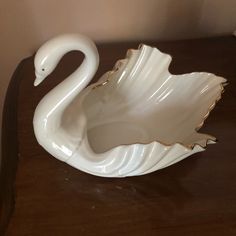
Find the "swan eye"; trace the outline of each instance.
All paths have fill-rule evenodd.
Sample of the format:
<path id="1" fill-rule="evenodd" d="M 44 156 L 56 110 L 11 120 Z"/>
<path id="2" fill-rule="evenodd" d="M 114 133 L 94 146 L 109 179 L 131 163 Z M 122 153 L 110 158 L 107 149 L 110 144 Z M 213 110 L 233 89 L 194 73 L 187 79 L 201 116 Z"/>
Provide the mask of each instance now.
<path id="1" fill-rule="evenodd" d="M 44 67 L 43 69 L 42 67 L 42 71 L 45 71 Z"/>

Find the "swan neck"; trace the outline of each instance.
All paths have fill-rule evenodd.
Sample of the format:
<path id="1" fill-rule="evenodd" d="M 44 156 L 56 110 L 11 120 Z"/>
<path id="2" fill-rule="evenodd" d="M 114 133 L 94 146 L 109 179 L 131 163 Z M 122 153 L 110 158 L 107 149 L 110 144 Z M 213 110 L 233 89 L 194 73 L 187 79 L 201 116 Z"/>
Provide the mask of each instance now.
<path id="1" fill-rule="evenodd" d="M 81 65 L 69 76 L 57 87 L 55 88 L 60 95 L 61 93 L 61 99 L 66 99 L 68 105 L 78 93 L 86 87 L 93 77 L 97 70 L 99 58 L 98 60 L 98 54 L 97 49 L 94 43 L 89 39 L 82 36 L 78 39 L 78 35 L 77 38 L 71 38 L 71 40 L 65 40 L 65 43 L 62 42 L 61 45 L 63 45 L 58 52 L 60 54 L 59 57 L 63 57 L 67 53 L 74 50 L 82 52 L 84 55 L 84 59 Z M 64 95 L 63 93 L 64 90 Z"/>
<path id="2" fill-rule="evenodd" d="M 84 55 L 84 59 L 81 65 L 69 76 L 62 82 L 53 89 L 45 96 L 44 101 L 44 110 L 48 114 L 44 114 L 48 117 L 47 118 L 56 112 L 63 112 L 64 110 L 82 90 L 86 87 L 93 77 L 97 70 L 99 59 L 97 50 L 95 44 L 89 39 L 83 36 L 73 35 L 68 36 L 59 38 L 54 41 L 50 42 L 50 46 L 55 45 L 51 51 L 51 55 L 54 59 L 55 66 L 59 63 L 60 59 L 67 53 L 71 51 L 81 51 Z M 50 55 L 47 56 L 50 57 Z"/>

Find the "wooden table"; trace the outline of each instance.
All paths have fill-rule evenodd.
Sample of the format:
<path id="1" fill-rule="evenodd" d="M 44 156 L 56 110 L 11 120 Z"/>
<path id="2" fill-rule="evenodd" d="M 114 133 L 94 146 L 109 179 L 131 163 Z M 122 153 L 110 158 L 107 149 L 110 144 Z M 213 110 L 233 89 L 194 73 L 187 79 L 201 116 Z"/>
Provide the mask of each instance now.
<path id="1" fill-rule="evenodd" d="M 208 71 L 227 78 L 230 84 L 226 87 L 226 91 L 222 99 L 211 114 L 201 131 L 215 135 L 219 140 L 218 144 L 208 146 L 205 152 L 196 154 L 177 164 L 157 172 L 145 176 L 117 179 L 96 177 L 79 171 L 59 161 L 52 157 L 38 145 L 33 134 L 32 121 L 34 109 L 42 97 L 53 87 L 74 70 L 80 63 L 83 55 L 74 52 L 66 55 L 56 70 L 43 84 L 36 88 L 33 87 L 34 74 L 33 57 L 25 59 L 18 66 L 10 83 L 5 104 L 3 122 L 1 185 L 1 233 L 8 223 L 6 235 L 22 236 L 73 235 L 120 235 L 124 236 L 155 235 L 161 236 L 166 235 L 215 235 L 236 235 L 236 39 L 231 36 L 208 39 L 191 40 L 161 43 L 149 43 L 174 56 L 170 71 L 177 74 L 195 71 Z M 101 58 L 100 67 L 95 79 L 112 67 L 117 59 L 123 58 L 127 49 L 131 47 L 137 47 L 138 43 L 121 43 L 98 46 Z M 12 201 L 14 195 L 15 201 Z"/>

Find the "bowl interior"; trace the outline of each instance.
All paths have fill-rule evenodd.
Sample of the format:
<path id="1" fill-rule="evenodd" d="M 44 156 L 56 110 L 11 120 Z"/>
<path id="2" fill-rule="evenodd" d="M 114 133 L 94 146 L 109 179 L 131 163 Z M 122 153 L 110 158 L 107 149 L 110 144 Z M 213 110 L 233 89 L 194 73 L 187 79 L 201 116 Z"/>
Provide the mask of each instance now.
<path id="1" fill-rule="evenodd" d="M 128 145 L 136 143 L 141 143 L 145 144 L 157 141 L 166 145 L 171 145 L 179 142 L 187 147 L 197 143 L 204 146 L 208 138 L 213 139 L 213 137 L 208 135 L 197 133 L 196 128 L 201 126 L 204 120 L 221 94 L 222 87 L 220 78 L 207 73 L 194 73 L 182 75 L 171 75 L 167 72 L 154 81 L 148 81 L 144 84 L 139 83 L 130 85 L 117 83 L 119 76 L 114 78 L 104 85 L 91 90 L 84 100 L 83 105 L 87 120 L 87 137 L 90 145 L 95 153 L 101 153 L 120 145 Z"/>

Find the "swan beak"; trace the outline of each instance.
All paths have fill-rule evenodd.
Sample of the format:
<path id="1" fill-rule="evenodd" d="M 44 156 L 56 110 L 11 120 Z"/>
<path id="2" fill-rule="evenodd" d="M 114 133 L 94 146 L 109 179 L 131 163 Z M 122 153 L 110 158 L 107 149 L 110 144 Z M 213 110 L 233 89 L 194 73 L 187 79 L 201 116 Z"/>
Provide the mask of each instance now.
<path id="1" fill-rule="evenodd" d="M 34 82 L 34 86 L 38 86 L 43 80 L 43 78 L 38 76 L 37 75 Z"/>

